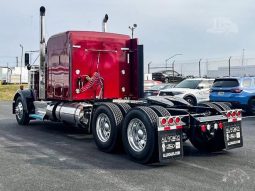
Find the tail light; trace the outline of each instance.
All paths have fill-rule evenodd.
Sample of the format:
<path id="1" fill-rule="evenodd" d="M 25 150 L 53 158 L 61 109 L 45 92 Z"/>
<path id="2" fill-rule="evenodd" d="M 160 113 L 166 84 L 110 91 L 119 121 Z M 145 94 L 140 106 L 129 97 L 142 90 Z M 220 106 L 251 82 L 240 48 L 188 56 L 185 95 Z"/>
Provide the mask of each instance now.
<path id="1" fill-rule="evenodd" d="M 231 116 L 231 112 L 227 112 L 227 115 L 226 113 L 227 118 L 230 118 Z"/>
<path id="2" fill-rule="evenodd" d="M 237 115 L 236 111 L 233 111 L 231 115 L 233 116 L 231 117 L 236 117 Z"/>
<path id="3" fill-rule="evenodd" d="M 242 113 L 240 110 L 238 111 L 237 112 L 237 116 L 240 117 L 241 117 Z"/>
<path id="4" fill-rule="evenodd" d="M 166 118 L 162 118 L 161 120 L 161 124 L 164 125 L 168 122 L 167 121 Z"/>
<path id="5" fill-rule="evenodd" d="M 171 116 L 168 120 L 168 124 L 172 124 L 174 121 L 174 120 Z"/>
<path id="6" fill-rule="evenodd" d="M 218 125 L 220 129 L 223 129 L 223 123 L 221 122 L 220 121 Z"/>
<path id="7" fill-rule="evenodd" d="M 241 93 L 242 91 L 243 90 L 239 88 L 238 88 L 231 89 L 231 92 L 234 93 Z"/>
<path id="8" fill-rule="evenodd" d="M 206 132 L 206 129 L 207 131 L 206 125 L 202 124 L 204 125 L 201 125 L 201 130 L 202 132 Z"/>
<path id="9" fill-rule="evenodd" d="M 177 125 L 180 121 L 180 117 L 176 116 L 178 117 L 175 117 L 175 122 Z"/>

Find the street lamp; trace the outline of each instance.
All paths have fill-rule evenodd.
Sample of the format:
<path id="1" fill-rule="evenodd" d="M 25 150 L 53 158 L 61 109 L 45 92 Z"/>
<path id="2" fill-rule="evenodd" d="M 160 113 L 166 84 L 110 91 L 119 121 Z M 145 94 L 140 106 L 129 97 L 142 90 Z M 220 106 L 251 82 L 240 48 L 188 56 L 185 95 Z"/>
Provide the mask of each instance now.
<path id="1" fill-rule="evenodd" d="M 199 76 L 201 79 L 201 63 L 202 59 L 200 59 L 199 62 Z"/>
<path id="2" fill-rule="evenodd" d="M 134 30 L 137 26 L 137 24 L 133 24 L 133 26 L 131 27 L 129 26 L 130 31 L 131 29 L 131 35 L 133 40 L 133 36 Z"/>
<path id="3" fill-rule="evenodd" d="M 150 72 L 150 66 L 152 62 L 151 60 L 148 64 L 148 75 Z"/>
<path id="4" fill-rule="evenodd" d="M 228 61 L 229 67 L 228 65 L 229 72 L 229 76 L 230 78 L 230 74 L 231 62 L 231 56 L 230 56 Z"/>
<path id="5" fill-rule="evenodd" d="M 171 59 L 178 55 L 184 55 L 182 54 L 174 54 L 174 55 L 165 60 L 166 68 L 167 71 L 167 62 Z"/>
<path id="6" fill-rule="evenodd" d="M 22 71 L 23 63 L 22 65 L 23 59 L 23 46 L 21 43 L 20 46 L 22 51 L 21 56 L 21 64 L 20 73 L 21 71 L 20 76 L 20 85 L 22 82 Z"/>

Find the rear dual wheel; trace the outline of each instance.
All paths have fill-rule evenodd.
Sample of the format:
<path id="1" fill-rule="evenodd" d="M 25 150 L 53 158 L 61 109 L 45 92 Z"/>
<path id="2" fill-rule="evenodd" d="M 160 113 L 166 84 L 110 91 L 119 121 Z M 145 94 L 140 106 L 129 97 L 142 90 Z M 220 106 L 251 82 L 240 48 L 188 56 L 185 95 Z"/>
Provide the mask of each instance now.
<path id="1" fill-rule="evenodd" d="M 123 118 L 122 112 L 121 111 L 118 106 L 112 103 L 104 103 L 98 107 L 95 111 L 93 115 L 92 122 L 92 133 L 96 144 L 99 149 L 105 152 L 112 152 L 118 149 L 120 145 L 121 137 L 120 139 L 121 126 Z"/>
<path id="2" fill-rule="evenodd" d="M 157 120 L 158 116 L 150 107 L 139 106 L 132 109 L 128 112 L 123 122 L 122 135 L 122 139 L 124 148 L 127 154 L 135 161 L 144 164 L 151 162 L 154 160 L 157 153 L 157 135 L 156 137 Z"/>

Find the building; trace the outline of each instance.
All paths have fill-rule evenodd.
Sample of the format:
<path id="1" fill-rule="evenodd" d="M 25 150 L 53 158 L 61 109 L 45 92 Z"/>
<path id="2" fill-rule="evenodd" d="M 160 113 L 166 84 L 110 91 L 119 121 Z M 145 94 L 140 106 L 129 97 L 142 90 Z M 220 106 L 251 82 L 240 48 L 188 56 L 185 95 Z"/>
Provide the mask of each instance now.
<path id="1" fill-rule="evenodd" d="M 20 79 L 22 83 L 28 83 L 28 71 L 26 67 L 19 67 L 14 67 L 10 68 L 4 67 L 0 67 L 0 80 L 9 83 L 20 83 Z M 22 75 L 21 76 L 21 72 L 22 70 Z"/>
<path id="2" fill-rule="evenodd" d="M 230 76 L 255 76 L 255 66 L 253 65 L 248 65 L 246 66 L 231 66 L 230 71 Z M 229 68 L 227 67 L 218 67 L 218 69 L 216 70 L 208 70 L 207 72 L 207 76 L 210 77 L 214 78 L 218 77 L 229 76 Z"/>

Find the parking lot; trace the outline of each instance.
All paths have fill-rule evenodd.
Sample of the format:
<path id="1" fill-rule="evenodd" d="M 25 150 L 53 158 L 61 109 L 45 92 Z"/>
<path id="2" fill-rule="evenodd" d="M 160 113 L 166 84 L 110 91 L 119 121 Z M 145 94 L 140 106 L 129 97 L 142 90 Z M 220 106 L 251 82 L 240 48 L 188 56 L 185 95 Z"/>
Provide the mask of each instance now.
<path id="1" fill-rule="evenodd" d="M 152 164 L 154 165 L 141 165 L 130 161 L 125 153 L 109 154 L 101 152 L 96 148 L 91 135 L 87 135 L 58 123 L 34 121 L 29 127 L 25 127 L 17 125 L 14 115 L 11 114 L 11 102 L 0 102 L 0 191 L 17 190 L 124 190 L 255 190 L 255 172 L 255 118 L 251 117 L 246 118 L 242 121 L 244 141 L 244 147 L 228 151 L 224 151 L 210 154 L 197 151 L 188 141 L 184 143 L 184 158 L 166 165 Z"/>

